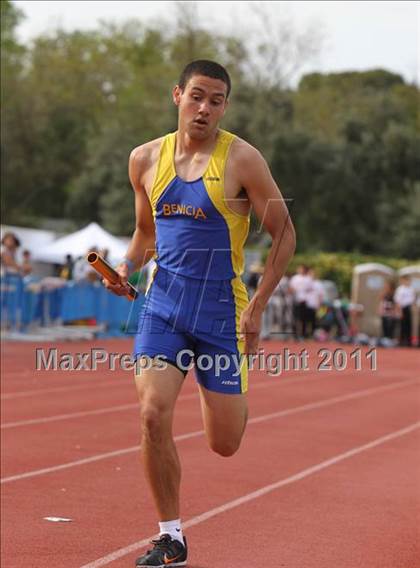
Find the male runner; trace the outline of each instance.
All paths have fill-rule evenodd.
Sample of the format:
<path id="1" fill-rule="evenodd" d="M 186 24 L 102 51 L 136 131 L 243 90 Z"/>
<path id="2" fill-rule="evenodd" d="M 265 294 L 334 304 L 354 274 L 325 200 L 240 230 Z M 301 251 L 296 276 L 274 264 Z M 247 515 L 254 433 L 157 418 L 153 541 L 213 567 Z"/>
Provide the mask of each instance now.
<path id="1" fill-rule="evenodd" d="M 182 533 L 179 499 L 180 465 L 172 434 L 174 408 L 190 362 L 194 360 L 205 430 L 210 448 L 222 456 L 231 456 L 238 450 L 247 421 L 247 356 L 257 351 L 263 310 L 284 272 L 296 246 L 294 230 L 279 190 L 262 155 L 245 141 L 218 127 L 226 110 L 231 86 L 229 75 L 220 64 L 200 59 L 187 65 L 173 91 L 173 100 L 178 109 L 178 130 L 133 149 L 129 162 L 129 175 L 135 194 L 136 228 L 126 256 L 117 268 L 121 278 L 121 285 L 113 286 L 105 280 L 105 285 L 117 294 L 125 294 L 127 278 L 131 272 L 154 258 L 157 264 L 140 315 L 134 350 L 137 359 L 136 384 L 141 407 L 142 425 L 142 459 L 159 517 L 160 537 L 151 542 L 155 545 L 135 562 L 138 568 L 186 566 L 187 546 Z M 250 301 L 241 278 L 244 268 L 243 247 L 248 234 L 251 205 L 273 240 L 261 282 Z"/>

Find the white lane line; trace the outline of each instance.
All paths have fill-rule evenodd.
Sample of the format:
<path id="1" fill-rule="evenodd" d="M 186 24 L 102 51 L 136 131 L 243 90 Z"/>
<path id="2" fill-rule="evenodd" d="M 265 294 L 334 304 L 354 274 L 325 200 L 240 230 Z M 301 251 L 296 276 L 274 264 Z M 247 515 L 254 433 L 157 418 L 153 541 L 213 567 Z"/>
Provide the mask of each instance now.
<path id="1" fill-rule="evenodd" d="M 389 390 L 392 390 L 413 384 L 420 384 L 420 379 L 410 379 L 408 380 L 402 381 L 383 386 L 384 387 L 374 387 L 360 391 L 358 391 L 345 395 L 338 396 L 307 404 L 302 406 L 281 411 L 281 416 L 286 416 L 297 413 L 295 411 L 303 412 L 307 410 L 311 410 L 334 404 L 367 396 L 380 392 L 385 392 Z M 254 418 L 249 422 L 257 423 L 272 419 L 273 418 L 277 418 L 279 413 L 273 413 Z"/>
<path id="2" fill-rule="evenodd" d="M 26 370 L 18 371 L 8 371 L 4 370 L 5 364 L 2 369 L 4 380 L 6 380 L 10 377 L 25 377 L 33 375 L 33 371 L 25 369 Z"/>
<path id="3" fill-rule="evenodd" d="M 103 383 L 84 385 L 71 385 L 42 389 L 42 388 L 23 391 L 15 391 L 1 394 L 0 400 L 7 400 L 29 396 L 40 395 L 58 392 L 69 392 L 94 388 L 99 388 L 103 386 L 121 386 L 121 384 L 131 386 L 134 384 L 134 380 L 129 381 L 125 381 L 125 377 L 121 378 L 116 377 L 115 379 L 101 382 Z M 293 376 L 295 377 L 280 378 L 281 383 L 312 379 L 313 380 L 319 377 L 303 376 Z M 272 378 L 262 380 L 267 380 L 267 385 L 273 382 L 279 382 L 279 377 L 273 376 Z M 324 376 L 318 378 L 328 378 L 325 374 Z M 250 389 L 256 388 L 251 384 Z"/>
<path id="4" fill-rule="evenodd" d="M 42 424 L 57 421 L 84 417 L 88 416 L 122 411 L 139 407 L 139 403 L 131 403 L 131 404 L 109 407 L 105 407 L 97 409 L 63 414 L 24 420 L 12 422 L 8 422 L 1 424 L 0 429 L 6 429 L 31 425 Z M 270 387 L 279 384 L 288 384 L 292 382 L 296 382 L 297 378 L 289 378 L 277 383 L 273 382 L 266 382 L 257 384 L 252 387 L 252 390 L 257 390 Z M 198 392 L 180 396 L 178 400 L 187 400 L 196 398 L 200 398 Z M 299 378 L 298 380 L 314 380 L 317 378 L 308 376 Z"/>
<path id="5" fill-rule="evenodd" d="M 114 412 L 120 412 L 131 409 L 138 408 L 138 403 L 131 403 L 118 406 L 109 406 L 92 410 L 83 410 L 79 412 L 73 412 L 65 414 L 57 414 L 53 416 L 47 416 L 39 418 L 32 418 L 25 420 L 20 420 L 13 422 L 5 422 L 1 424 L 0 429 L 3 430 L 10 428 L 18 428 L 22 426 L 33 426 L 36 424 L 44 424 L 61 420 L 70 420 L 74 418 L 82 418 L 88 416 L 93 416 L 99 414 L 104 414 Z M 252 391 L 271 387 L 275 385 L 281 385 L 293 383 L 298 383 L 305 380 L 314 381 L 317 379 L 327 378 L 327 375 L 318 375 L 315 377 L 308 376 L 302 377 L 292 377 L 284 379 L 280 382 L 273 381 L 260 383 L 252 386 L 250 390 Z M 199 397 L 199 393 L 190 393 L 192 394 L 181 395 L 178 400 L 188 400 Z M 414 383 L 418 379 L 413 379 Z M 340 376 L 340 381 L 343 379 Z"/>
<path id="6" fill-rule="evenodd" d="M 414 431 L 420 427 L 420 422 L 416 422 L 406 427 L 375 439 L 365 444 L 353 448 L 343 453 L 334 456 L 310 467 L 300 471 L 295 474 L 235 499 L 227 502 L 204 513 L 196 516 L 183 523 L 183 528 L 187 529 L 202 523 L 216 516 L 241 506 L 266 495 L 283 487 L 299 481 L 361 453 L 408 434 Z M 81 568 L 97 568 L 108 564 L 149 544 L 150 540 L 157 535 L 152 535 L 151 537 L 138 541 L 82 566 Z"/>
<path id="7" fill-rule="evenodd" d="M 278 412 L 251 418 L 248 422 L 249 425 L 281 417 L 308 411 L 353 399 L 371 395 L 379 392 L 391 390 L 415 383 L 420 383 L 418 379 L 412 379 L 380 387 L 367 389 L 339 397 L 335 397 L 307 404 L 292 408 L 282 410 Z M 112 458 L 117 456 L 134 452 L 140 450 L 140 445 L 96 455 L 86 458 L 38 470 L 31 471 L 3 478 L 0 481 L 1 484 L 38 476 L 106 459 Z M 174 437 L 174 441 L 181 441 L 200 436 L 205 434 L 205 430 L 199 430 Z"/>
<path id="8" fill-rule="evenodd" d="M 132 386 L 133 381 L 126 381 L 124 377 L 117 377 L 114 379 L 95 384 L 71 385 L 43 389 L 41 388 L 23 391 L 16 391 L 0 394 L 0 400 L 9 400 L 17 398 L 22 398 L 28 396 L 34 396 L 58 392 L 70 392 L 80 390 L 85 390 L 95 388 L 100 388 L 104 386 L 121 387 L 121 385 Z M 325 379 L 336 380 L 338 375 L 332 376 L 328 373 L 312 372 L 309 374 L 301 374 L 290 377 L 283 378 L 283 376 L 278 376 L 274 375 L 269 378 L 265 377 L 262 379 L 265 383 L 250 383 L 250 392 L 256 388 L 263 388 L 269 386 L 273 383 L 278 384 L 282 384 L 292 382 L 298 382 L 308 380 Z M 396 375 L 395 371 L 389 372 L 381 371 L 381 377 Z M 342 376 L 337 380 L 342 380 L 345 378 L 353 378 L 353 376 L 347 374 Z"/>
<path id="9" fill-rule="evenodd" d="M 104 413 L 117 412 L 139 407 L 138 403 L 127 404 L 118 406 L 101 408 L 96 410 L 84 411 L 73 413 L 64 414 L 41 418 L 36 419 L 32 419 L 14 422 L 9 422 L 5 423 L 0 426 L 1 430 L 25 426 L 39 424 L 43 424 L 62 420 L 79 418 L 89 416 L 104 414 Z"/>
<path id="10" fill-rule="evenodd" d="M 46 468 L 32 471 L 1 479 L 1 484 L 38 476 L 58 471 L 91 463 L 98 461 L 123 455 L 130 453 L 139 451 L 141 446 L 137 445 L 131 447 L 96 455 L 91 457 Z M 188 433 L 174 437 L 175 441 L 180 441 L 200 436 L 204 434 L 204 430 L 197 431 Z"/>
<path id="11" fill-rule="evenodd" d="M 110 407 L 106 407 L 98 409 L 58 415 L 34 419 L 5 423 L 0 426 L 0 430 L 30 425 L 41 424 L 63 420 L 103 414 L 108 413 L 125 411 L 131 409 L 139 409 L 139 403 L 131 403 L 129 404 Z M 180 396 L 178 400 L 186 400 L 198 397 L 198 393 L 192 393 L 192 394 Z"/>
<path id="12" fill-rule="evenodd" d="M 42 388 L 24 391 L 19 391 L 1 394 L 0 400 L 7 400 L 29 396 L 48 394 L 50 393 L 69 392 L 94 388 L 100 388 L 104 386 L 116 386 L 121 387 L 122 383 L 124 385 L 131 386 L 133 382 L 124 382 L 124 379 L 115 378 L 114 380 L 99 382 L 96 384 L 82 385 L 74 386 L 76 385 L 48 388 L 44 389 Z"/>

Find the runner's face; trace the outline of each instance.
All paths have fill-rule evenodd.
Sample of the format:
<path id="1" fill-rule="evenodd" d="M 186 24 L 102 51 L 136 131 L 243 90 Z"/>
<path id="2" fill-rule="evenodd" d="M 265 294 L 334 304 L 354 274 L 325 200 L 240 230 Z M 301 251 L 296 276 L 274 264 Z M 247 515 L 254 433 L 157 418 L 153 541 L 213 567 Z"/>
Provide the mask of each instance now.
<path id="1" fill-rule="evenodd" d="M 180 127 L 186 130 L 190 137 L 196 139 L 205 139 L 217 129 L 219 123 L 225 112 L 227 104 L 226 96 L 227 90 L 227 86 L 223 81 L 200 75 L 194 75 L 189 80 L 183 92 L 178 85 L 175 87 L 173 93 L 173 99 L 179 110 L 179 119 Z"/>

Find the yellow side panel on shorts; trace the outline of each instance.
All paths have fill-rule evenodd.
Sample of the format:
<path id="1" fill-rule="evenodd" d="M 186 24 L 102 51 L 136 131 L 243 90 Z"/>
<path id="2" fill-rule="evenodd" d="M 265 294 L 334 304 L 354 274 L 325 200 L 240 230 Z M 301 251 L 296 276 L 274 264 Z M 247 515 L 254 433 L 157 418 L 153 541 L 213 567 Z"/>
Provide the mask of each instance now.
<path id="1" fill-rule="evenodd" d="M 248 360 L 244 354 L 245 340 L 238 337 L 240 326 L 240 319 L 243 309 L 247 307 L 249 300 L 246 287 L 239 276 L 237 276 L 231 280 L 231 282 L 235 300 L 235 304 L 237 339 L 237 347 L 241 357 L 241 392 L 244 393 L 248 391 Z"/>

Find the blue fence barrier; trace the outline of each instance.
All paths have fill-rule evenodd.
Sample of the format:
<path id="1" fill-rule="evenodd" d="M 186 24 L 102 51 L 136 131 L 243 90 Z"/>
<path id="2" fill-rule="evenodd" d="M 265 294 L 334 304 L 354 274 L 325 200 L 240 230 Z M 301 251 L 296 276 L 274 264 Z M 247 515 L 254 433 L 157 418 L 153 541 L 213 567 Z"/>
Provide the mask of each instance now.
<path id="1" fill-rule="evenodd" d="M 9 273 L 1 278 L 1 318 L 8 326 L 16 328 L 21 324 L 23 308 L 24 289 L 23 280 L 18 274 Z"/>
<path id="2" fill-rule="evenodd" d="M 137 300 L 132 302 L 123 297 L 119 297 L 107 291 L 100 283 L 76 282 L 70 281 L 60 288 L 43 287 L 42 282 L 27 281 L 18 275 L 14 274 L 6 274 L 0 279 L 1 291 L 1 310 L 2 326 L 10 329 L 23 331 L 31 324 L 46 326 L 57 323 L 68 324 L 80 320 L 90 320 L 98 325 L 103 324 L 108 335 L 117 335 L 135 332 L 139 313 L 144 301 L 144 295 L 140 293 Z"/>

